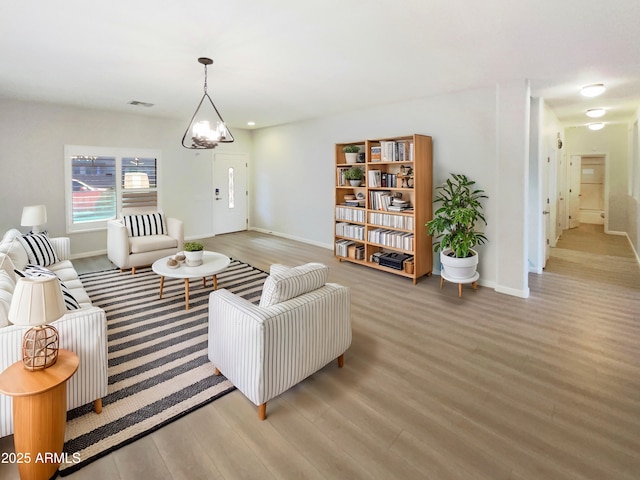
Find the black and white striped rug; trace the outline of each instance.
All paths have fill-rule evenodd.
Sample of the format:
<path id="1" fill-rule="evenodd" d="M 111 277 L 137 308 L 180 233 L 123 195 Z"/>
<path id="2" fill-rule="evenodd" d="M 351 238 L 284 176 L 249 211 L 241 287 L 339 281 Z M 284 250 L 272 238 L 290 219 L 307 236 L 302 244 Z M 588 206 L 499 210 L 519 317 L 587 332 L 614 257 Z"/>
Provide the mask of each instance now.
<path id="1" fill-rule="evenodd" d="M 165 278 L 162 300 L 158 298 L 160 277 L 147 268 L 141 268 L 134 275 L 116 270 L 79 275 L 93 303 L 105 310 L 108 324 L 108 365 L 109 387 L 108 395 L 103 398 L 103 411 L 99 415 L 92 412 L 90 404 L 70 411 L 66 427 L 64 451 L 68 460 L 60 465 L 60 474 L 64 476 L 113 451 L 214 400 L 235 389 L 223 376 L 214 376 L 214 368 L 207 356 L 208 297 L 212 287 L 211 277 L 205 289 L 201 278 L 191 280 L 189 310 L 185 310 L 184 291 L 184 280 Z M 257 304 L 267 274 L 247 264 L 232 260 L 230 266 L 218 276 L 218 288 L 225 288 Z"/>

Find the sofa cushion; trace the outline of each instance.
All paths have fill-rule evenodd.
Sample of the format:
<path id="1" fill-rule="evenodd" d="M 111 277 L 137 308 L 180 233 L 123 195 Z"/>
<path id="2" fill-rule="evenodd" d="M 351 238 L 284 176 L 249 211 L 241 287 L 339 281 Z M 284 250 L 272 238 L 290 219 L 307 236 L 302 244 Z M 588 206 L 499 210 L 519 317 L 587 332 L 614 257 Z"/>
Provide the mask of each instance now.
<path id="1" fill-rule="evenodd" d="M 64 282 L 67 282 L 78 278 L 78 275 L 72 264 L 70 260 L 64 260 L 52 265 L 47 268 L 54 272 L 59 279 Z"/>
<path id="2" fill-rule="evenodd" d="M 45 233 L 34 233 L 32 234 L 22 235 L 16 238 L 26 251 L 28 258 L 30 264 L 37 265 L 45 267 L 53 264 L 59 261 L 54 248 L 49 239 L 48 235 Z"/>
<path id="3" fill-rule="evenodd" d="M 79 303 L 70 290 L 57 276 L 54 272 L 38 265 L 32 265 L 28 264 L 23 271 L 15 270 L 16 274 L 23 277 L 53 277 L 58 279 L 61 289 L 67 310 L 76 310 L 81 308 Z"/>
<path id="4" fill-rule="evenodd" d="M 0 328 L 9 325 L 8 314 L 15 285 L 15 281 L 9 275 L 5 270 L 0 270 Z"/>
<path id="5" fill-rule="evenodd" d="M 142 253 L 172 248 L 176 248 L 178 245 L 178 240 L 167 235 L 151 235 L 153 236 L 129 237 L 130 253 Z"/>
<path id="6" fill-rule="evenodd" d="M 277 304 L 298 296 L 320 288 L 326 283 L 328 276 L 328 266 L 318 263 L 309 263 L 304 265 L 287 269 L 281 268 L 276 268 L 277 273 L 272 273 L 265 281 L 259 306 L 264 307 Z"/>
<path id="7" fill-rule="evenodd" d="M 6 272 L 9 277 L 15 282 L 16 280 L 14 269 L 16 268 L 11 259 L 6 253 L 0 253 L 0 270 Z"/>
<path id="8" fill-rule="evenodd" d="M 153 235 L 163 235 L 167 233 L 164 220 L 164 215 L 160 213 L 148 213 L 150 214 L 127 215 L 123 216 L 123 220 L 130 237 L 135 237 Z"/>
<path id="9" fill-rule="evenodd" d="M 6 254 L 12 261 L 14 268 L 23 269 L 25 265 L 29 262 L 27 254 L 21 243 L 16 238 L 18 237 L 6 239 L 10 232 L 16 232 L 21 236 L 20 232 L 16 230 L 10 230 L 5 236 L 5 237 L 0 245 L 0 253 Z"/>

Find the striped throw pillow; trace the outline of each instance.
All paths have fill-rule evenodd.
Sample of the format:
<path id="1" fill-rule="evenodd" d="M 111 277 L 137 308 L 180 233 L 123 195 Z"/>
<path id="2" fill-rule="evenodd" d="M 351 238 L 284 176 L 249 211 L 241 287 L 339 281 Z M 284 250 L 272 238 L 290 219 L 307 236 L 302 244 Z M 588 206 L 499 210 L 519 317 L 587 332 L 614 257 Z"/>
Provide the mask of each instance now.
<path id="1" fill-rule="evenodd" d="M 315 290 L 321 287 L 326 283 L 328 276 L 328 266 L 318 263 L 310 263 L 285 270 L 280 268 L 275 269 L 277 273 L 272 272 L 265 282 L 262 293 L 259 306 L 264 307 L 277 304 L 298 296 Z"/>
<path id="2" fill-rule="evenodd" d="M 45 267 L 56 263 L 59 261 L 55 251 L 46 233 L 32 233 L 16 237 L 27 253 L 29 263 Z"/>
<path id="3" fill-rule="evenodd" d="M 153 235 L 161 235 L 166 234 L 166 230 L 163 213 L 152 213 L 150 214 L 127 215 L 123 216 L 124 223 L 128 231 L 129 236 L 133 237 Z"/>
<path id="4" fill-rule="evenodd" d="M 53 277 L 58 278 L 67 310 L 76 310 L 81 308 L 79 303 L 71 293 L 67 286 L 60 280 L 54 272 L 40 266 L 28 264 L 23 271 L 17 270 L 14 270 L 15 274 L 22 277 Z"/>

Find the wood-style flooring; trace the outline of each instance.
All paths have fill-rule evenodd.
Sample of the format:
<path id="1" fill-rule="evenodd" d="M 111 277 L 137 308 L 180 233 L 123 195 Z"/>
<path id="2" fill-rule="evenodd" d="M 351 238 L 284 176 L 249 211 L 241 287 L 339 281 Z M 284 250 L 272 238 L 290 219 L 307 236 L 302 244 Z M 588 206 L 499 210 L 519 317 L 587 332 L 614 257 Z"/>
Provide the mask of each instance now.
<path id="1" fill-rule="evenodd" d="M 334 362 L 268 404 L 266 422 L 258 421 L 256 408 L 238 390 L 99 460 L 70 476 L 70 480 L 133 479 L 336 479 L 637 480 L 640 476 L 640 269 L 626 238 L 604 235 L 602 227 L 584 226 L 564 233 L 542 275 L 529 275 L 531 298 L 523 299 L 500 294 L 486 287 L 466 288 L 459 299 L 456 285 L 446 284 L 440 289 L 438 276 L 421 279 L 415 287 L 410 280 L 334 259 L 331 251 L 278 237 L 251 232 L 222 235 L 205 241 L 207 249 L 219 251 L 267 271 L 271 263 L 300 264 L 314 260 L 330 264 L 330 280 L 351 287 L 353 339 L 342 370 Z M 79 270 L 103 270 L 105 258 L 74 260 Z M 0 465 L 0 479 L 18 478 L 16 466 Z M 1 451 L 12 450 L 12 436 L 0 439 Z"/>

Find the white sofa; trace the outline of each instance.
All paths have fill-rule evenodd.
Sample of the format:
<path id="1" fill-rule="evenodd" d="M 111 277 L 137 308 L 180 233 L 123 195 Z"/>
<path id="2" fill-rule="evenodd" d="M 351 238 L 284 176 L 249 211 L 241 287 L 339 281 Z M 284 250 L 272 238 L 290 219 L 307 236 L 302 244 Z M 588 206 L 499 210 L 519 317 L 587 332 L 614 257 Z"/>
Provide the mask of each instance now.
<path id="1" fill-rule="evenodd" d="M 59 331 L 59 347 L 77 353 L 79 360 L 78 371 L 67 382 L 67 410 L 92 403 L 95 411 L 100 414 L 102 407 L 102 397 L 106 395 L 108 387 L 107 328 L 105 312 L 92 304 L 70 260 L 70 239 L 65 237 L 50 239 L 59 261 L 46 267 L 57 275 L 80 305 L 79 309 L 69 311 L 60 319 L 51 324 Z M 8 230 L 0 242 L 0 372 L 22 359 L 22 338 L 28 327 L 13 325 L 8 322 L 7 315 L 16 280 L 14 269 L 23 271 L 28 262 L 27 253 L 16 237 L 22 235 L 17 229 Z M 12 398 L 0 394 L 0 437 L 13 434 Z"/>
<path id="2" fill-rule="evenodd" d="M 348 288 L 334 283 L 326 283 L 329 268 L 321 264 L 313 263 L 292 268 L 274 264 L 264 285 L 260 305 L 257 306 L 223 288 L 210 293 L 209 306 L 208 356 L 215 367 L 217 374 L 222 373 L 257 407 L 260 420 L 266 419 L 266 403 L 317 371 L 333 360 L 338 358 L 338 366 L 342 367 L 345 352 L 351 344 L 352 336 L 350 321 L 350 292 Z"/>
<path id="3" fill-rule="evenodd" d="M 183 222 L 179 219 L 167 217 L 160 213 L 141 210 L 137 212 L 123 212 L 122 218 L 108 222 L 107 235 L 107 252 L 109 260 L 122 270 L 130 268 L 134 275 L 136 267 L 148 266 L 157 260 L 166 256 L 174 255 L 183 249 L 184 239 L 184 231 Z M 151 215 L 162 215 L 163 229 L 158 229 L 155 225 L 150 228 L 137 230 L 125 224 L 125 217 L 135 217 L 142 218 Z"/>

